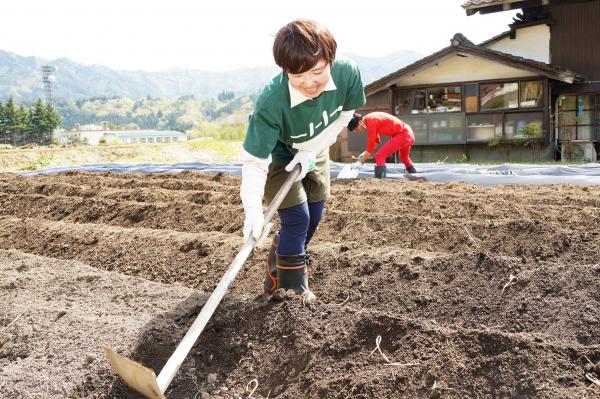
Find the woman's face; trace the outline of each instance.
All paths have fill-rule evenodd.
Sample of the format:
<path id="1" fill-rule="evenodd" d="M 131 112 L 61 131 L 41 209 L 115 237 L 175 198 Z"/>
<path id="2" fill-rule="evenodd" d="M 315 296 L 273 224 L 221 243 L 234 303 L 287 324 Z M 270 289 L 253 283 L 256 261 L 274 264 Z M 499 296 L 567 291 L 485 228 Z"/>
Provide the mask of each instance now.
<path id="1" fill-rule="evenodd" d="M 288 73 L 288 78 L 291 86 L 302 93 L 305 97 L 312 98 L 316 98 L 324 91 L 325 87 L 331 78 L 330 71 L 330 64 L 325 60 L 320 60 L 317 64 L 307 71 L 299 74 Z"/>

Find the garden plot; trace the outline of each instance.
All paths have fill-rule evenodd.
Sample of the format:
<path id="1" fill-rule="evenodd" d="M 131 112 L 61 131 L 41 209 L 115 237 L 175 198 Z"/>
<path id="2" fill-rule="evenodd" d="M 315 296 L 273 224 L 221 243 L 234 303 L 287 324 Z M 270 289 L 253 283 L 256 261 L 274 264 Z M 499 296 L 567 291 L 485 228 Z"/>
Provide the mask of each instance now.
<path id="1" fill-rule="evenodd" d="M 463 183 L 442 184 L 363 179 L 335 183 L 323 220 L 311 244 L 310 281 L 319 301 L 309 306 L 297 298 L 273 300 L 261 293 L 266 248 L 255 250 L 166 393 L 170 398 L 267 398 L 466 398 L 545 398 L 600 397 L 600 186 L 557 185 L 484 187 Z M 0 174 L 0 398 L 124 398 L 137 397 L 116 376 L 100 351 L 103 343 L 159 372 L 241 246 L 242 215 L 238 176 L 191 172 L 157 175 L 69 172 L 27 177 L 11 174 Z"/>

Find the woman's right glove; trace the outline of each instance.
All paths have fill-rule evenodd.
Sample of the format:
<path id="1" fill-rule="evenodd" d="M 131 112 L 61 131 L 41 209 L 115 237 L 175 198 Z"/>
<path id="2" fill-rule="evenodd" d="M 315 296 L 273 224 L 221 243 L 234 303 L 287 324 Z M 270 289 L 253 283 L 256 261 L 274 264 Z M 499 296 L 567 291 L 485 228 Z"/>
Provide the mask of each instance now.
<path id="1" fill-rule="evenodd" d="M 262 200 L 268 171 L 268 167 L 271 161 L 270 155 L 267 159 L 258 158 L 248 153 L 244 150 L 242 156 L 242 181 L 240 189 L 240 195 L 245 213 L 245 217 L 243 229 L 243 236 L 245 242 L 251 235 L 256 241 L 261 237 L 264 225 L 264 218 L 262 204 Z"/>
<path id="2" fill-rule="evenodd" d="M 252 235 L 257 242 L 262 234 L 264 223 L 264 215 L 262 210 L 262 206 L 255 206 L 249 208 L 245 210 L 245 217 L 243 230 L 244 242 Z"/>

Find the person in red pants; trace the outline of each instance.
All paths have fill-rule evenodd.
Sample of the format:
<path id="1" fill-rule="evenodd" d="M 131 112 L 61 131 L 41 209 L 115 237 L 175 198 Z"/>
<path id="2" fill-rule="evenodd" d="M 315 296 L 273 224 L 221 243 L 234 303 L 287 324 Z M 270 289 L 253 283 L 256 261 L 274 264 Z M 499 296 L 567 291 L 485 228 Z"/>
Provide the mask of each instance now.
<path id="1" fill-rule="evenodd" d="M 387 174 L 386 162 L 386 158 L 395 152 L 399 151 L 401 161 L 405 165 L 407 173 L 417 173 L 409 156 L 411 148 L 415 141 L 413 132 L 410 126 L 396 117 L 384 112 L 373 112 L 363 116 L 355 112 L 353 117 L 348 124 L 348 130 L 356 132 L 367 132 L 368 136 L 368 142 L 366 150 L 359 155 L 358 162 L 363 163 L 371 156 L 377 145 L 381 142 L 380 135 L 384 135 L 391 136 L 391 139 L 380 148 L 374 156 L 375 162 L 375 178 L 385 178 Z"/>

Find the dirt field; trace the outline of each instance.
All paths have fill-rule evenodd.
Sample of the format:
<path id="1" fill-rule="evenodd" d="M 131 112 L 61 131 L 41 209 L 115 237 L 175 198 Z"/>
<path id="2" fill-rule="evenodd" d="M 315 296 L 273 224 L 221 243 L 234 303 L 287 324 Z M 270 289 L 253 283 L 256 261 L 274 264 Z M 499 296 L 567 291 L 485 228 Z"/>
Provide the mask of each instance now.
<path id="1" fill-rule="evenodd" d="M 311 285 L 320 300 L 309 306 L 296 297 L 278 302 L 261 293 L 265 247 L 251 256 L 166 394 L 174 398 L 600 398 L 600 354 L 600 186 L 511 186 L 487 188 L 457 183 L 439 183 L 367 180 L 336 182 L 324 218 L 311 245 Z M 0 398 L 137 398 L 114 374 L 101 351 L 102 343 L 159 371 L 196 316 L 205 299 L 241 247 L 242 208 L 239 199 L 239 177 L 187 172 L 175 175 L 86 174 L 72 172 L 50 176 L 25 177 L 0 173 Z M 259 385 L 253 393 L 248 384 L 255 378 Z M 375 349 L 378 336 L 383 356 Z"/>

